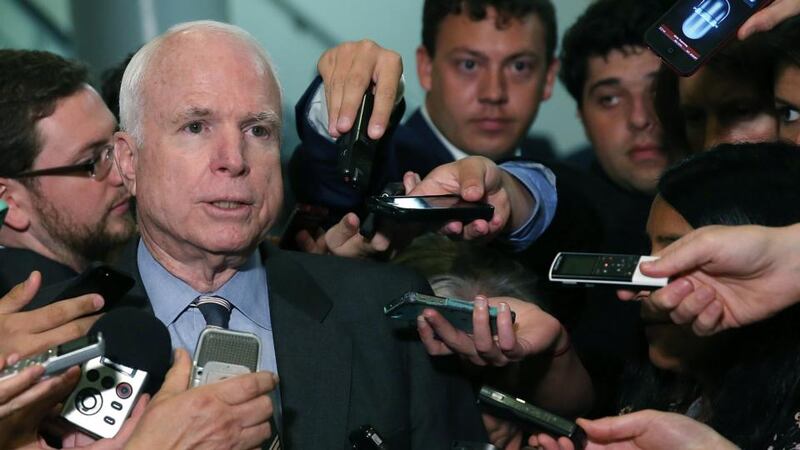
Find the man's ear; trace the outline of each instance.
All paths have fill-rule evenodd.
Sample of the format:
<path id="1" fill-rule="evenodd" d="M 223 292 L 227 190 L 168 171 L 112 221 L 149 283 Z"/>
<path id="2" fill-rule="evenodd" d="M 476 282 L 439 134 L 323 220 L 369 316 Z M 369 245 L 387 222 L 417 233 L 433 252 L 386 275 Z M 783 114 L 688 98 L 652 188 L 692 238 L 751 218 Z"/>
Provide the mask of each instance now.
<path id="1" fill-rule="evenodd" d="M 418 78 L 421 86 L 427 93 L 430 89 L 432 84 L 432 58 L 423 44 L 416 49 L 416 62 Z"/>
<path id="2" fill-rule="evenodd" d="M 550 63 L 547 69 L 544 88 L 542 97 L 542 101 L 547 100 L 551 97 L 555 84 L 556 80 L 560 67 L 560 62 L 558 58 L 554 58 Z"/>
<path id="3" fill-rule="evenodd" d="M 136 196 L 136 164 L 138 156 L 138 147 L 134 138 L 127 132 L 120 131 L 115 133 L 114 138 L 114 159 L 116 170 L 118 170 L 124 184 L 132 196 Z"/>
<path id="4" fill-rule="evenodd" d="M 30 193 L 17 181 L 6 178 L 0 178 L 0 199 L 4 200 L 8 206 L 8 210 L 4 220 L 2 226 L 7 227 L 19 232 L 23 232 L 29 228 L 31 221 L 31 216 L 26 205 L 30 206 L 31 202 Z"/>

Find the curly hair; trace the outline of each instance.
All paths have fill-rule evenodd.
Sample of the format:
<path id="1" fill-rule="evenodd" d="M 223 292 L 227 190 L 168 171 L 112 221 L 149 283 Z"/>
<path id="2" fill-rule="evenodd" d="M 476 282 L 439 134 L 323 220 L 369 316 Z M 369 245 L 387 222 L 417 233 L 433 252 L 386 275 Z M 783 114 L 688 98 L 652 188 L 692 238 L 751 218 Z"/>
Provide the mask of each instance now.
<path id="1" fill-rule="evenodd" d="M 645 47 L 644 36 L 646 30 L 670 6 L 663 0 L 600 0 L 591 4 L 570 28 L 565 32 L 560 53 L 561 67 L 559 78 L 580 108 L 582 104 L 582 92 L 588 76 L 588 62 L 591 57 L 605 57 L 613 50 L 627 52 L 633 47 Z"/>

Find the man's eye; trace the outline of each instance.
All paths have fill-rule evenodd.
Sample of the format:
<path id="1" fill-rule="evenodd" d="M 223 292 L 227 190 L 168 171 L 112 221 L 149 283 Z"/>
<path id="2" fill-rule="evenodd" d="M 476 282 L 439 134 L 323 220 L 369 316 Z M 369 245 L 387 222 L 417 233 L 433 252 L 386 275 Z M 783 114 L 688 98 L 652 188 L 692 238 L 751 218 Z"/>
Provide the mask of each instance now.
<path id="1" fill-rule="evenodd" d="M 778 106 L 777 109 L 778 115 L 780 119 L 783 123 L 791 123 L 797 121 L 800 117 L 800 112 L 798 109 L 788 106 Z"/>
<path id="2" fill-rule="evenodd" d="M 606 107 L 610 107 L 615 106 L 620 103 L 620 96 L 609 95 L 607 96 L 602 96 L 599 98 L 599 102 L 602 106 Z"/>
<path id="3" fill-rule="evenodd" d="M 530 62 L 522 61 L 515 61 L 512 66 L 515 72 L 523 72 L 528 71 L 532 69 L 532 65 Z"/>
<path id="4" fill-rule="evenodd" d="M 193 134 L 200 134 L 203 130 L 203 124 L 200 122 L 190 122 L 185 128 L 187 131 Z"/>
<path id="5" fill-rule="evenodd" d="M 261 126 L 255 126 L 250 129 L 254 137 L 269 137 L 270 135 L 270 131 L 267 127 Z"/>
<path id="6" fill-rule="evenodd" d="M 474 70 L 477 66 L 477 65 L 476 61 L 467 59 L 468 60 L 462 60 L 460 63 L 460 67 L 468 71 L 470 71 Z"/>

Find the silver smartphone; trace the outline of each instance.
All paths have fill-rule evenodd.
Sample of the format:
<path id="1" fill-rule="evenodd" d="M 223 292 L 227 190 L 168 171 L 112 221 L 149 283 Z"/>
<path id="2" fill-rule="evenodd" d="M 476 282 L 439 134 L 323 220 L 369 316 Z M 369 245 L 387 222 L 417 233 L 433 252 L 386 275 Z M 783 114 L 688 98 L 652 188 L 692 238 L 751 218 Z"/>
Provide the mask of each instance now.
<path id="1" fill-rule="evenodd" d="M 629 288 L 634 287 L 652 288 L 665 286 L 668 282 L 668 278 L 657 278 L 649 277 L 641 273 L 640 266 L 642 262 L 656 260 L 655 256 L 562 252 L 555 257 L 550 268 L 549 277 L 550 281 L 567 284 L 591 286 L 596 285 L 611 285 Z"/>
<path id="2" fill-rule="evenodd" d="M 104 354 L 105 350 L 105 343 L 101 333 L 81 337 L 49 349 L 39 354 L 23 359 L 12 365 L 0 371 L 0 380 L 13 376 L 28 367 L 34 365 L 42 365 L 45 369 L 44 376 L 50 376 Z"/>
<path id="3" fill-rule="evenodd" d="M 251 333 L 229 330 L 216 327 L 207 327 L 200 335 L 193 359 L 193 370 L 191 382 L 192 387 L 208 384 L 238 375 L 255 372 L 259 369 L 261 358 L 261 343 L 259 337 Z"/>

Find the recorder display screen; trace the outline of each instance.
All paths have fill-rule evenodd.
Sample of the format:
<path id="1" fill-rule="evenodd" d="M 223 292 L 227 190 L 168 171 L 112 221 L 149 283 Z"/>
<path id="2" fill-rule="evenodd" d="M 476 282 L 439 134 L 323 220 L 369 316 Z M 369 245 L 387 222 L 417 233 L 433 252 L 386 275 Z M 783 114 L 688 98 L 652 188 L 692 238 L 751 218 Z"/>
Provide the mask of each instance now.
<path id="1" fill-rule="evenodd" d="M 599 257 L 592 255 L 564 255 L 561 259 L 560 263 L 554 272 L 556 274 L 564 276 L 572 276 L 591 275 Z"/>

